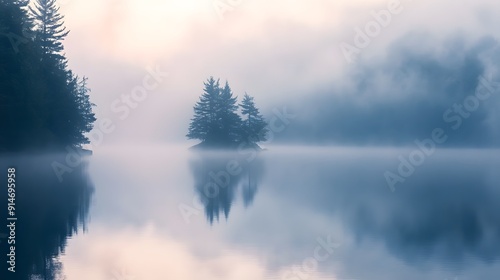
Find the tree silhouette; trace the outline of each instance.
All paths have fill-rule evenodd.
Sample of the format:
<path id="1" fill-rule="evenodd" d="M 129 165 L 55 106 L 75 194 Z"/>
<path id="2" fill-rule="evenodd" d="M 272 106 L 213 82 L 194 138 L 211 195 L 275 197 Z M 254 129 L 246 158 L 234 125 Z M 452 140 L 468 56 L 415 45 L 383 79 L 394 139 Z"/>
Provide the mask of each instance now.
<path id="1" fill-rule="evenodd" d="M 25 23 L 29 21 L 26 10 L 27 1 L 13 1 L 1 0 L 0 5 L 0 116 L 0 150 L 17 146 L 23 145 L 29 131 L 33 131 L 37 126 L 34 113 L 35 109 L 33 104 L 28 105 L 25 97 L 31 94 L 31 82 L 23 78 L 33 76 L 35 70 L 33 66 L 38 61 L 36 51 L 26 38 L 22 37 Z"/>
<path id="2" fill-rule="evenodd" d="M 95 119 L 92 109 L 94 105 L 90 102 L 88 94 L 89 90 L 86 85 L 86 78 L 78 78 L 71 70 L 67 69 L 67 60 L 62 52 L 63 48 L 62 41 L 68 33 L 63 26 L 62 17 L 53 0 L 37 0 L 34 6 L 27 7 L 28 1 L 12 1 L 0 0 L 0 152 L 40 148 L 62 148 L 68 145 L 73 146 L 79 146 L 89 142 L 85 134 L 91 130 Z"/>
<path id="3" fill-rule="evenodd" d="M 227 82 L 224 87 L 220 87 L 219 81 L 211 77 L 203 84 L 205 85 L 204 92 L 194 107 L 194 116 L 189 127 L 189 131 L 187 135 L 188 139 L 198 139 L 209 145 L 215 146 L 222 145 L 226 146 L 236 143 L 239 139 L 240 135 L 238 132 L 241 125 L 241 119 L 236 112 L 238 108 L 237 102 L 237 98 L 233 96 L 232 90 Z"/>
<path id="4" fill-rule="evenodd" d="M 220 142 L 225 144 L 230 143 L 236 143 L 241 140 L 240 131 L 241 124 L 241 120 L 240 116 L 236 113 L 238 109 L 237 98 L 233 96 L 233 93 L 227 81 L 224 87 L 225 88 L 221 88 L 220 99 L 220 108 L 218 112 L 217 120 L 219 129 L 217 132 L 217 138 Z"/>
<path id="5" fill-rule="evenodd" d="M 34 30 L 35 32 L 35 39 L 40 46 L 44 54 L 61 60 L 65 60 L 65 57 L 61 54 L 64 48 L 62 42 L 69 32 L 64 26 L 63 17 L 59 12 L 59 7 L 56 6 L 56 0 L 36 0 L 30 10 L 34 20 L 35 26 Z"/>
<path id="6" fill-rule="evenodd" d="M 95 115 L 92 110 L 92 107 L 96 105 L 91 102 L 88 93 L 90 90 L 87 86 L 87 78 L 85 77 L 80 80 L 77 76 L 73 80 L 75 88 L 77 94 L 76 97 L 78 108 L 77 112 L 79 112 L 80 116 L 79 118 L 80 122 L 77 127 L 78 127 L 79 131 L 77 134 L 79 139 L 75 140 L 79 143 L 88 143 L 88 138 L 83 137 L 84 133 L 91 131 L 93 127 L 93 124 L 96 120 Z"/>
<path id="7" fill-rule="evenodd" d="M 219 80 L 216 81 L 212 76 L 203 84 L 205 85 L 204 92 L 194 107 L 194 116 L 190 125 L 188 134 L 187 135 L 188 139 L 198 139 L 202 141 L 209 141 L 212 136 L 216 133 L 216 115 L 217 111 L 220 87 L 219 86 Z"/>
<path id="8" fill-rule="evenodd" d="M 242 107 L 242 113 L 248 117 L 244 122 L 237 113 L 239 107 L 237 103 L 237 97 L 234 96 L 232 91 L 228 82 L 222 88 L 218 80 L 211 77 L 204 83 L 204 92 L 194 107 L 194 116 L 191 120 L 187 136 L 188 139 L 197 139 L 202 141 L 201 147 L 224 147 L 234 148 L 244 141 L 249 141 L 253 144 L 266 140 L 267 124 L 257 108 L 256 108 L 252 98 L 245 94 L 245 98 L 240 106 Z"/>
<path id="9" fill-rule="evenodd" d="M 242 114 L 247 117 L 243 121 L 242 128 L 243 138 L 251 144 L 254 144 L 261 141 L 265 141 L 267 138 L 267 134 L 268 130 L 267 128 L 267 123 L 264 118 L 260 113 L 254 102 L 254 98 L 245 93 L 244 97 L 240 105 L 242 109 Z"/>

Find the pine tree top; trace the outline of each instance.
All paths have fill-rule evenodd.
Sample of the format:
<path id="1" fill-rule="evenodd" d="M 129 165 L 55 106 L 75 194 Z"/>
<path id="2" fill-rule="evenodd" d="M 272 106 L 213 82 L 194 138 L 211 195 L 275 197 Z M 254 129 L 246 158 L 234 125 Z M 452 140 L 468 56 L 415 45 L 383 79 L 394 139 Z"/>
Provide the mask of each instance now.
<path id="1" fill-rule="evenodd" d="M 29 8 L 35 24 L 35 39 L 41 46 L 45 54 L 50 55 L 63 60 L 62 53 L 64 49 L 62 42 L 69 33 L 69 32 L 64 25 L 64 17 L 59 12 L 59 8 L 56 4 L 56 0 L 35 0 L 34 5 Z"/>

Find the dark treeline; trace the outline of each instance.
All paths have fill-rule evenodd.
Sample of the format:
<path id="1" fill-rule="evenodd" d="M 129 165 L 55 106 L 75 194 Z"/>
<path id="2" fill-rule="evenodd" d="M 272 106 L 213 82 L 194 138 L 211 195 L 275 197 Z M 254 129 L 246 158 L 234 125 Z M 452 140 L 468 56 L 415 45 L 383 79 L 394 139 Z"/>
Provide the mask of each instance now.
<path id="1" fill-rule="evenodd" d="M 63 24 L 63 17 L 59 12 L 54 0 L 35 0 L 31 2 L 27 0 L 0 0 L 0 152 L 44 148 L 52 148 L 56 149 L 67 146 L 79 146 L 89 142 L 84 134 L 91 130 L 95 119 L 92 109 L 94 105 L 90 102 L 85 78 L 80 78 L 68 68 L 62 42 L 68 33 Z"/>
<path id="2" fill-rule="evenodd" d="M 194 116 L 189 127 L 189 131 L 187 135 L 188 139 L 197 139 L 202 141 L 197 147 L 211 148 L 215 147 L 230 148 L 253 148 L 258 147 L 256 143 L 267 140 L 267 123 L 256 106 L 252 97 L 245 93 L 244 97 L 241 104 L 237 104 L 237 99 L 234 95 L 227 81 L 223 87 L 221 87 L 219 81 L 211 77 L 205 83 L 204 92 L 194 107 Z M 237 113 L 240 108 L 243 118 Z"/>
<path id="3" fill-rule="evenodd" d="M 58 279 L 65 279 L 62 274 L 63 267 L 59 257 L 64 253 L 69 239 L 86 230 L 88 222 L 88 215 L 94 190 L 94 186 L 88 175 L 88 161 L 85 160 L 70 173 L 60 180 L 54 175 L 51 163 L 65 161 L 66 153 L 61 154 L 39 155 L 35 156 L 30 155 L 0 158 L 0 168 L 7 171 L 11 166 L 16 166 L 15 189 L 15 215 L 17 219 L 15 225 L 15 243 L 8 243 L 8 238 L 11 230 L 3 225 L 0 234 L 0 279 L 22 280 L 35 279 L 53 280 Z M 7 190 L 0 192 L 0 199 L 5 207 L 0 213 L 0 219 L 6 222 L 8 217 L 7 204 L 9 198 Z M 8 263 L 12 245 L 15 245 L 15 273 L 8 270 L 12 263 Z"/>

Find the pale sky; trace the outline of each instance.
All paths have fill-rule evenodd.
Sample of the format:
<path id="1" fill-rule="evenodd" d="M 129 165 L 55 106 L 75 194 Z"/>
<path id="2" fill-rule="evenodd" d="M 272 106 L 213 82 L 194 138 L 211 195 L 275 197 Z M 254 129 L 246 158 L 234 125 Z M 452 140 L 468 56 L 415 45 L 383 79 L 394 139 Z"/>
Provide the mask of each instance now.
<path id="1" fill-rule="evenodd" d="M 376 64 L 384 64 L 386 68 L 398 71 L 398 59 L 391 59 L 396 48 L 437 54 L 438 60 L 449 53 L 446 43 L 455 37 L 465 39 L 464 53 L 485 35 L 498 40 L 500 4 L 494 0 L 434 1 L 389 0 L 355 1 L 275 1 L 253 0 L 229 1 L 197 0 L 65 0 L 60 3 L 67 27 L 71 32 L 64 43 L 70 66 L 77 74 L 87 76 L 92 90 L 91 99 L 97 104 L 98 128 L 101 120 L 109 118 L 116 127 L 105 135 L 102 145 L 122 143 L 146 143 L 183 142 L 194 103 L 202 92 L 203 82 L 210 76 L 229 81 L 236 95 L 241 96 L 246 92 L 255 97 L 257 104 L 267 117 L 274 108 L 302 105 L 304 99 L 315 98 L 325 94 L 333 96 L 344 95 L 348 99 L 353 94 L 339 89 L 353 89 L 363 82 L 364 77 L 352 78 L 361 73 L 365 73 Z M 394 10 L 389 20 L 359 53 L 357 62 L 350 64 L 341 51 L 341 43 L 355 45 L 356 28 L 364 30 L 381 10 L 388 11 L 390 6 Z M 148 77 L 147 67 L 168 71 L 169 76 L 147 92 L 147 96 L 126 114 L 112 109 L 113 103 L 117 108 L 123 105 L 122 95 L 128 95 Z M 315 120 L 309 120 L 311 110 L 300 113 L 305 126 L 314 126 Z M 379 78 L 375 86 L 393 88 L 392 83 Z M 389 90 L 380 89 L 371 96 L 392 96 Z M 415 39 L 416 34 L 424 40 Z"/>

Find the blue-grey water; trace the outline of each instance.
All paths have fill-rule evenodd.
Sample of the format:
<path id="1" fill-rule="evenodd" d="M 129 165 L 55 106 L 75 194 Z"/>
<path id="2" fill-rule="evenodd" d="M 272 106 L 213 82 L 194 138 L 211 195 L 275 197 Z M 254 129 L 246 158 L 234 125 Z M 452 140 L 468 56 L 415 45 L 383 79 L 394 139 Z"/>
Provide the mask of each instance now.
<path id="1" fill-rule="evenodd" d="M 50 156 L 2 157 L 2 168 L 16 166 L 18 182 L 16 197 L 19 206 L 17 236 L 17 275 L 39 274 L 36 279 L 134 280 L 173 279 L 213 280 L 230 279 L 364 279 L 368 280 L 397 279 L 496 279 L 500 271 L 500 150 L 441 149 L 410 160 L 411 148 L 273 147 L 259 153 L 192 152 L 183 147 L 166 146 L 148 148 L 126 147 L 99 150 L 85 160 L 68 165 L 66 155 Z M 54 172 L 55 161 L 69 168 L 63 173 Z M 387 171 L 399 178 L 392 184 L 387 181 Z M 401 159 L 412 165 L 401 169 Z M 3 256 L 7 249 L 1 246 Z M 2 190 L 2 200 L 7 196 Z"/>

